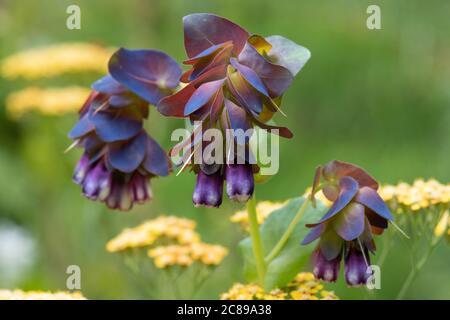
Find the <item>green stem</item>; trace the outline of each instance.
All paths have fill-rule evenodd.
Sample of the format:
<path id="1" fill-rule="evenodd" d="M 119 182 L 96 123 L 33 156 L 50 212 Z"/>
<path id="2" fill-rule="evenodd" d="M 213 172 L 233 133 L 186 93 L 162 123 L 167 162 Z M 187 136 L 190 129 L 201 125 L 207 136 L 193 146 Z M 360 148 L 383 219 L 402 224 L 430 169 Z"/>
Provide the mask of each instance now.
<path id="1" fill-rule="evenodd" d="M 266 263 L 268 263 L 274 259 L 280 252 L 281 251 L 303 215 L 307 207 L 310 200 L 310 197 L 305 197 L 302 205 L 297 213 L 280 239 L 270 252 L 265 259 Z"/>
<path id="2" fill-rule="evenodd" d="M 402 286 L 400 291 L 396 298 L 398 300 L 399 300 L 403 299 L 412 283 L 416 276 L 424 266 L 434 249 L 437 245 L 439 242 L 440 238 L 434 238 L 431 244 L 426 252 L 420 261 L 414 266 L 413 267 L 407 278 Z"/>
<path id="3" fill-rule="evenodd" d="M 250 232 L 252 243 L 253 253 L 255 258 L 257 271 L 258 275 L 259 284 L 264 287 L 264 280 L 265 276 L 266 266 L 264 259 L 264 255 L 261 238 L 260 234 L 259 227 L 257 220 L 256 205 L 256 199 L 255 194 L 247 203 L 247 210 L 250 228 Z"/>

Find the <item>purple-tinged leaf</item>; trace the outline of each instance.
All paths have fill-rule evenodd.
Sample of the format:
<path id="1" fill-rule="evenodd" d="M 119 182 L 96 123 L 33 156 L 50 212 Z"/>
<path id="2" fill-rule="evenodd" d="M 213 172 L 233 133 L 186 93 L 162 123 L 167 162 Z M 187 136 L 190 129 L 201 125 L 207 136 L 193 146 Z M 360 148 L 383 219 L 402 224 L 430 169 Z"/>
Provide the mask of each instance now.
<path id="1" fill-rule="evenodd" d="M 185 116 L 189 115 L 197 110 L 206 104 L 217 92 L 222 86 L 225 80 L 224 79 L 208 82 L 201 85 L 191 96 L 186 104 L 184 111 Z"/>
<path id="2" fill-rule="evenodd" d="M 230 58 L 233 47 L 232 45 L 228 45 L 223 48 L 218 54 L 210 58 L 206 58 L 202 60 L 194 66 L 192 72 L 189 74 L 188 81 L 192 81 L 196 79 L 204 73 L 213 68 L 222 65 L 226 66 Z"/>
<path id="3" fill-rule="evenodd" d="M 386 229 L 388 226 L 388 220 L 380 216 L 370 209 L 366 207 L 365 212 L 366 216 L 371 226 L 374 226 L 381 229 Z"/>
<path id="4" fill-rule="evenodd" d="M 286 127 L 278 126 L 274 125 L 270 125 L 262 122 L 250 112 L 248 114 L 251 118 L 254 123 L 263 129 L 268 130 L 273 134 L 276 134 L 282 137 L 290 139 L 293 137 L 293 133 Z"/>
<path id="5" fill-rule="evenodd" d="M 217 121 L 221 111 L 224 103 L 224 99 L 223 90 L 221 87 L 217 92 L 214 98 L 210 103 L 210 119 L 211 123 L 215 123 Z"/>
<path id="6" fill-rule="evenodd" d="M 237 69 L 244 79 L 249 83 L 257 90 L 261 93 L 266 96 L 270 96 L 262 81 L 257 74 L 253 70 L 246 66 L 239 63 L 235 58 L 231 58 L 230 61 L 231 65 L 236 69 Z"/>
<path id="7" fill-rule="evenodd" d="M 356 196 L 355 201 L 367 207 L 376 213 L 380 216 L 388 220 L 392 221 L 393 217 L 389 209 L 386 204 L 383 200 L 378 194 L 375 190 L 369 187 L 362 187 Z"/>
<path id="8" fill-rule="evenodd" d="M 126 95 L 113 95 L 109 98 L 108 103 L 110 104 L 108 105 L 114 108 L 120 108 L 125 107 L 131 105 L 134 101 L 133 97 Z"/>
<path id="9" fill-rule="evenodd" d="M 247 117 L 247 112 L 241 107 L 235 104 L 231 101 L 225 98 L 224 104 L 227 111 L 228 119 L 233 136 L 238 144 L 242 145 L 248 142 L 251 136 L 247 135 L 247 130 L 252 128 L 251 123 Z"/>
<path id="10" fill-rule="evenodd" d="M 266 39 L 272 46 L 271 50 L 268 53 L 269 59 L 273 62 L 284 67 L 290 71 L 294 77 L 303 67 L 310 58 L 311 54 L 308 49 L 299 45 L 288 39 L 278 35 L 274 35 L 266 38 Z"/>
<path id="11" fill-rule="evenodd" d="M 114 79 L 111 75 L 108 75 L 94 82 L 91 87 L 95 91 L 110 95 L 113 95 L 125 93 L 128 89 L 126 87 L 115 80 Z"/>
<path id="12" fill-rule="evenodd" d="M 159 176 L 168 176 L 170 169 L 170 165 L 167 156 L 165 152 L 157 142 L 152 138 L 148 135 L 146 146 L 146 154 L 144 159 L 143 166 L 149 173 Z"/>
<path id="13" fill-rule="evenodd" d="M 129 141 L 112 143 L 109 147 L 108 158 L 109 156 L 109 162 L 113 168 L 125 173 L 130 173 L 136 170 L 142 162 L 144 158 L 146 150 L 147 134 L 144 132 L 142 132 Z"/>
<path id="14" fill-rule="evenodd" d="M 231 93 L 238 102 L 250 112 L 258 114 L 262 111 L 263 107 L 262 100 L 259 93 L 250 86 L 239 73 L 235 72 L 227 75 L 227 81 L 228 87 Z"/>
<path id="15" fill-rule="evenodd" d="M 340 212 L 350 203 L 357 193 L 359 186 L 356 180 L 350 177 L 342 177 L 339 182 L 340 192 L 338 197 L 329 210 L 319 222 L 320 223 L 328 220 Z"/>
<path id="16" fill-rule="evenodd" d="M 225 47 L 231 45 L 232 47 L 232 43 L 233 42 L 229 41 L 224 43 L 213 45 L 209 47 L 195 56 L 184 61 L 183 60 L 183 64 L 193 65 L 197 63 L 201 60 L 208 57 L 213 56 L 223 49 Z"/>
<path id="17" fill-rule="evenodd" d="M 226 72 L 226 66 L 218 66 L 206 72 L 177 92 L 171 95 L 164 98 L 158 103 L 157 108 L 160 113 L 166 116 L 180 117 L 184 117 L 184 109 L 186 104 L 196 89 L 196 85 L 200 84 L 200 83 L 213 81 L 221 79 L 225 76 Z"/>
<path id="18" fill-rule="evenodd" d="M 124 85 L 131 91 L 150 103 L 156 105 L 158 101 L 168 94 L 168 89 L 175 88 L 179 83 L 179 79 L 182 72 L 176 61 L 166 54 L 162 52 L 154 50 L 128 50 L 121 47 L 111 58 L 109 64 L 109 71 L 114 79 Z"/>
<path id="19" fill-rule="evenodd" d="M 224 18 L 212 14 L 202 13 L 189 14 L 183 18 L 184 30 L 184 42 L 187 55 L 191 58 L 195 56 L 213 45 L 220 44 L 228 41 L 232 41 L 234 46 L 233 51 L 233 55 L 238 55 L 244 46 L 249 36 L 248 32 L 234 23 Z"/>
<path id="20" fill-rule="evenodd" d="M 373 178 L 363 169 L 353 164 L 334 160 L 324 166 L 323 173 L 324 178 L 328 180 L 339 179 L 345 176 L 349 176 L 355 179 L 361 187 L 367 186 L 375 190 L 379 189 L 377 181 Z"/>
<path id="21" fill-rule="evenodd" d="M 329 261 L 337 257 L 342 251 L 342 249 L 343 241 L 333 229 L 334 228 L 326 228 L 328 229 L 322 233 L 319 245 L 321 252 L 325 257 L 328 261 Z"/>
<path id="22" fill-rule="evenodd" d="M 293 77 L 289 70 L 282 66 L 274 64 L 261 55 L 253 45 L 247 42 L 238 59 L 240 63 L 252 69 L 259 77 L 263 82 L 269 93 L 272 98 L 281 96 L 291 84 Z"/>
<path id="23" fill-rule="evenodd" d="M 361 204 L 355 203 L 350 203 L 338 214 L 332 222 L 333 226 L 335 230 L 344 240 L 349 241 L 353 240 L 359 237 L 364 230 L 365 220 L 364 212 L 364 208 Z"/>
<path id="24" fill-rule="evenodd" d="M 301 243 L 302 245 L 306 245 L 314 241 L 320 237 L 324 231 L 326 227 L 326 225 L 324 222 L 323 224 L 319 224 L 313 227 L 303 240 Z"/>
<path id="25" fill-rule="evenodd" d="M 114 113 L 110 112 L 101 111 L 92 115 L 90 118 L 95 127 L 96 132 L 102 141 L 111 142 L 125 140 L 130 138 L 136 135 L 142 128 L 142 119 L 139 119 L 123 114 Z"/>
<path id="26" fill-rule="evenodd" d="M 69 138 L 73 140 L 78 139 L 84 136 L 94 130 L 94 126 L 90 120 L 89 119 L 89 113 L 85 113 L 79 120 L 71 130 L 68 135 Z"/>

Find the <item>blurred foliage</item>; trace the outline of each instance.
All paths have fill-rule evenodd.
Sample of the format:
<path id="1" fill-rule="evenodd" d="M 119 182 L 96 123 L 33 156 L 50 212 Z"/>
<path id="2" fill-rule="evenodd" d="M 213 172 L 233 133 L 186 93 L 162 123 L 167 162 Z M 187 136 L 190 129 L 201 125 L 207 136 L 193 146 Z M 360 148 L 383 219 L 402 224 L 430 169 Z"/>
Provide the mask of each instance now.
<path id="1" fill-rule="evenodd" d="M 0 0 L 0 59 L 22 50 L 66 42 L 91 42 L 109 47 L 156 48 L 166 51 L 180 62 L 185 57 L 181 19 L 184 15 L 194 12 L 212 12 L 235 21 L 249 30 L 262 35 L 281 34 L 311 49 L 312 57 L 283 99 L 287 120 L 280 117 L 276 121 L 289 126 L 296 136 L 290 141 L 282 141 L 280 148 L 281 163 L 278 175 L 257 188 L 258 199 L 281 200 L 300 195 L 310 183 L 315 165 L 334 158 L 359 164 L 384 183 L 395 183 L 400 180 L 411 181 L 417 177 L 434 177 L 443 182 L 449 182 L 450 128 L 450 2 L 409 0 L 388 1 L 212 0 L 100 0 L 96 1 L 80 0 Z M 197 295 L 198 298 L 216 298 L 236 281 L 242 281 L 242 261 L 236 246 L 245 235 L 228 217 L 241 207 L 226 201 L 220 210 L 194 208 L 190 202 L 195 177 L 190 173 L 153 181 L 155 199 L 151 204 L 136 207 L 131 213 L 109 212 L 102 205 L 83 199 L 77 186 L 71 183 L 72 170 L 80 154 L 76 150 L 66 155 L 62 153 L 70 142 L 65 135 L 76 119 L 75 114 L 52 118 L 32 112 L 16 122 L 7 116 L 4 104 L 7 94 L 30 85 L 60 86 L 73 85 L 86 86 L 102 75 L 89 73 L 33 81 L 0 79 L 0 218 L 6 218 L 28 229 L 38 241 L 38 257 L 34 267 L 16 286 L 24 289 L 65 290 L 67 265 L 78 264 L 82 271 L 82 293 L 89 298 L 143 298 L 129 282 L 116 260 L 104 250 L 107 240 L 124 228 L 164 213 L 195 219 L 203 240 L 229 247 L 230 254 Z M 342 278 L 330 287 L 341 299 L 364 298 L 395 298 L 410 268 L 405 242 L 395 233 L 394 242 L 382 270 L 382 290 L 367 294 L 364 289 L 347 289 Z M 406 298 L 450 298 L 449 246 L 441 242 L 407 294 Z M 183 125 L 182 120 L 168 120 L 152 110 L 147 129 L 166 149 L 171 146 L 168 132 Z M 380 4 L 382 16 L 382 30 L 367 30 L 366 25 L 366 9 L 369 4 Z M 66 29 L 66 6 L 76 3 L 81 7 L 82 30 Z"/>

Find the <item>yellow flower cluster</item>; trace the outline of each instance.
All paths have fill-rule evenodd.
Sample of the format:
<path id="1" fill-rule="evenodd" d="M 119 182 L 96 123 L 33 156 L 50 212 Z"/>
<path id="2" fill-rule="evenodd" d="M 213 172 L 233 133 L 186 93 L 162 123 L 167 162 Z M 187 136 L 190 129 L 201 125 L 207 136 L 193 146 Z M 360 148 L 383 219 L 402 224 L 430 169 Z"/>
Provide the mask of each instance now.
<path id="1" fill-rule="evenodd" d="M 76 86 L 70 86 L 72 87 L 58 88 L 51 88 L 43 89 L 36 87 L 29 87 L 19 91 L 11 93 L 6 100 L 6 105 L 7 111 L 11 117 L 18 119 L 26 113 L 34 110 L 46 115 L 53 115 L 53 116 L 76 112 L 80 109 L 89 94 L 90 89 Z"/>
<path id="2" fill-rule="evenodd" d="M 403 182 L 396 185 L 385 185 L 380 188 L 379 193 L 385 201 L 399 213 L 410 210 L 414 212 L 436 206 L 441 205 L 448 206 L 450 201 L 450 184 L 442 184 L 434 179 L 425 180 L 421 179 L 416 179 L 411 185 Z"/>
<path id="3" fill-rule="evenodd" d="M 312 273 L 299 273 L 294 280 L 289 283 L 285 288 L 273 290 L 269 292 L 265 292 L 261 287 L 255 284 L 250 284 L 246 285 L 237 283 L 226 293 L 222 294 L 221 299 L 224 300 L 335 300 L 339 298 L 333 293 L 335 292 L 323 290 L 323 285 L 316 279 Z"/>
<path id="4" fill-rule="evenodd" d="M 175 265 L 185 266 L 189 266 L 196 261 L 198 261 L 206 265 L 218 265 L 228 253 L 227 249 L 219 245 L 214 245 L 203 243 L 192 243 L 185 245 L 173 245 L 157 247 L 148 251 L 148 256 L 154 259 L 155 266 L 159 268 L 164 268 Z"/>
<path id="5" fill-rule="evenodd" d="M 10 56 L 3 60 L 1 64 L 1 72 L 4 77 L 10 79 L 21 77 L 31 80 L 46 77 L 52 77 L 68 73 L 92 72 L 107 73 L 107 64 L 113 50 L 98 45 L 86 43 L 66 43 L 40 48 L 36 48 L 17 53 Z"/>
<path id="6" fill-rule="evenodd" d="M 87 300 L 80 292 L 68 292 L 60 291 L 56 292 L 34 291 L 10 290 L 0 290 L 0 300 Z"/>
<path id="7" fill-rule="evenodd" d="M 263 224 L 266 218 L 274 211 L 284 206 L 286 202 L 280 202 L 262 201 L 257 203 L 256 209 L 257 217 L 258 224 Z M 234 223 L 239 223 L 245 230 L 249 230 L 248 214 L 246 209 L 238 211 L 230 217 L 230 221 Z"/>
<path id="8" fill-rule="evenodd" d="M 128 228 L 124 230 L 117 236 L 108 242 L 106 246 L 107 251 L 112 252 L 117 252 L 135 248 L 139 248 L 153 245 L 158 240 L 165 239 L 174 241 L 180 244 L 185 244 L 198 243 L 200 240 L 200 236 L 195 230 L 196 225 L 194 221 L 187 219 L 170 216 L 161 216 L 155 219 L 147 221 L 133 228 Z"/>

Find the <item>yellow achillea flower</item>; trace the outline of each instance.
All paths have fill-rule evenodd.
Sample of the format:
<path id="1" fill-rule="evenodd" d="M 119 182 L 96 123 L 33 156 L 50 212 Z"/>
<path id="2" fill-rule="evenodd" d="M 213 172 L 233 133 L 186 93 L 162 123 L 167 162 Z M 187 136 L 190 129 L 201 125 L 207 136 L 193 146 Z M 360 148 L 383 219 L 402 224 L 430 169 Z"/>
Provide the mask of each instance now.
<path id="1" fill-rule="evenodd" d="M 262 224 L 269 215 L 274 211 L 284 206 L 286 202 L 280 202 L 262 201 L 257 203 L 256 209 L 257 217 L 258 224 Z M 238 211 L 230 217 L 230 221 L 235 223 L 239 223 L 245 230 L 249 230 L 248 216 L 247 209 Z"/>
<path id="2" fill-rule="evenodd" d="M 112 252 L 116 252 L 123 251 L 134 248 L 139 248 L 154 245 L 157 240 L 164 239 L 172 240 L 179 244 L 188 244 L 200 242 L 200 235 L 194 230 L 196 226 L 195 222 L 191 220 L 172 216 L 162 216 L 155 219 L 147 221 L 133 228 L 128 228 L 124 230 L 117 236 L 109 241 L 106 246 L 107 251 Z"/>
<path id="3" fill-rule="evenodd" d="M 47 77 L 52 77 L 68 73 L 95 72 L 103 74 L 107 72 L 107 63 L 113 51 L 112 49 L 93 44 L 85 43 L 64 43 L 47 47 L 35 48 L 14 54 L 4 59 L 1 64 L 1 73 L 5 78 L 12 79 L 21 77 L 30 80 Z"/>
<path id="4" fill-rule="evenodd" d="M 434 179 L 425 180 L 421 179 L 417 179 L 411 185 L 403 182 L 396 185 L 385 185 L 380 188 L 379 192 L 382 197 L 390 206 L 393 211 L 400 213 L 411 210 L 411 211 L 416 212 L 422 209 L 427 209 L 441 205 L 445 207 L 448 207 L 450 200 L 450 184 L 442 184 Z"/>
<path id="5" fill-rule="evenodd" d="M 153 259 L 156 266 L 161 269 L 172 266 L 177 265 L 186 267 L 197 261 L 205 265 L 218 265 L 228 253 L 227 249 L 219 245 L 214 245 L 203 243 L 192 243 L 185 245 L 170 245 L 157 247 L 148 251 L 148 256 Z"/>
<path id="6" fill-rule="evenodd" d="M 450 225 L 449 212 L 447 209 L 442 215 L 441 219 L 439 221 L 434 230 L 434 233 L 436 237 L 441 237 L 447 230 L 447 235 L 450 236 Z"/>
<path id="7" fill-rule="evenodd" d="M 60 291 L 56 292 L 34 291 L 10 290 L 0 290 L 0 300 L 87 300 L 80 292 L 70 292 Z"/>
<path id="8" fill-rule="evenodd" d="M 227 292 L 221 295 L 221 300 L 336 300 L 339 298 L 331 291 L 323 290 L 323 286 L 320 281 L 316 279 L 312 273 L 306 272 L 302 272 L 297 275 L 295 279 L 288 284 L 285 288 L 277 289 L 265 293 L 261 287 L 255 284 L 236 284 Z"/>
<path id="9" fill-rule="evenodd" d="M 6 107 L 9 115 L 14 118 L 19 118 L 29 111 L 37 111 L 46 115 L 60 115 L 68 113 L 73 113 L 78 111 L 90 93 L 90 89 L 76 86 L 69 86 L 71 87 L 59 88 L 49 88 L 43 89 L 36 87 L 29 87 L 19 91 L 11 93 L 6 100 Z"/>

